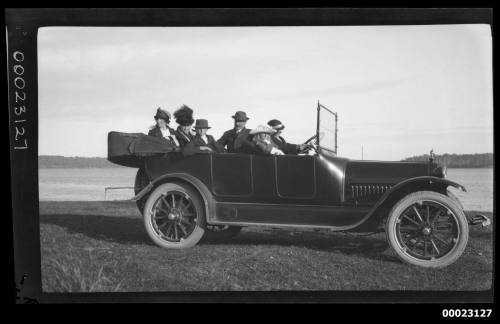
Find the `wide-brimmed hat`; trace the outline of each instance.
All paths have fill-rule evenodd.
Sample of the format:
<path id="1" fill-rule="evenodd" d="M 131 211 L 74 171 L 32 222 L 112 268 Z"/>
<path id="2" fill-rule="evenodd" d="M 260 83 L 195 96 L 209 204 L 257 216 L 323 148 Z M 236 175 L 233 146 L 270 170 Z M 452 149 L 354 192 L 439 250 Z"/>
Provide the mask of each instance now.
<path id="1" fill-rule="evenodd" d="M 280 121 L 276 119 L 273 119 L 268 122 L 268 125 L 274 129 L 274 130 L 278 131 L 284 129 L 285 127 Z"/>
<path id="2" fill-rule="evenodd" d="M 171 116 L 169 112 L 165 110 L 164 110 L 159 107 L 158 109 L 157 107 L 157 111 L 154 117 L 155 120 L 160 119 L 164 119 L 165 121 L 169 121 Z"/>
<path id="3" fill-rule="evenodd" d="M 250 131 L 250 132 L 251 135 L 255 135 L 263 133 L 270 134 L 272 134 L 276 131 L 271 128 L 265 125 L 258 125 L 258 126 Z"/>
<path id="4" fill-rule="evenodd" d="M 246 113 L 242 111 L 238 111 L 231 117 L 233 118 L 237 121 L 247 121 L 249 119 L 246 114 Z"/>
<path id="5" fill-rule="evenodd" d="M 197 119 L 194 128 L 197 129 L 205 128 L 207 129 L 212 128 L 208 126 L 208 121 L 205 119 Z"/>
<path id="6" fill-rule="evenodd" d="M 193 114 L 193 110 L 189 107 L 186 105 L 182 105 L 179 109 L 174 112 L 174 114 L 173 114 L 175 118 L 177 123 L 182 126 L 189 126 L 193 124 L 194 123 Z"/>

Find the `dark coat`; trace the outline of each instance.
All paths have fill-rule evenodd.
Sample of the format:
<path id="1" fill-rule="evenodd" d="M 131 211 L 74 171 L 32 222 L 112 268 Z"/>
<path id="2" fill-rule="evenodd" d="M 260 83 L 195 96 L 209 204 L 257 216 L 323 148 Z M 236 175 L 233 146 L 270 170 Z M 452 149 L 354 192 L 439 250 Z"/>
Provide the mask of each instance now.
<path id="1" fill-rule="evenodd" d="M 183 149 L 183 155 L 190 155 L 198 153 L 224 153 L 224 148 L 216 142 L 212 135 L 207 135 L 208 144 L 203 140 L 200 135 L 196 134 L 193 138 Z M 199 149 L 203 146 L 210 147 L 213 151 L 204 150 Z"/>
<path id="2" fill-rule="evenodd" d="M 165 140 L 171 144 L 177 147 L 177 146 L 174 141 L 163 137 L 163 133 L 162 135 L 160 128 L 158 126 L 154 126 L 148 133 L 149 136 L 152 136 L 164 139 Z M 177 132 L 173 129 L 168 126 L 166 126 L 171 134 L 176 136 L 177 139 Z"/>
<path id="3" fill-rule="evenodd" d="M 190 133 L 187 135 L 178 127 L 176 131 L 176 136 L 179 142 L 181 147 L 184 147 L 196 136 Z"/>
<path id="4" fill-rule="evenodd" d="M 284 138 L 280 136 L 272 135 L 271 137 L 271 141 L 282 151 L 286 154 L 298 154 L 298 146 L 294 144 L 287 143 Z"/>
<path id="5" fill-rule="evenodd" d="M 255 150 L 255 144 L 251 142 L 250 129 L 244 128 L 238 133 L 236 133 L 236 129 L 234 127 L 233 129 L 226 131 L 222 136 L 217 142 L 220 146 L 225 147 L 229 153 L 253 153 Z"/>

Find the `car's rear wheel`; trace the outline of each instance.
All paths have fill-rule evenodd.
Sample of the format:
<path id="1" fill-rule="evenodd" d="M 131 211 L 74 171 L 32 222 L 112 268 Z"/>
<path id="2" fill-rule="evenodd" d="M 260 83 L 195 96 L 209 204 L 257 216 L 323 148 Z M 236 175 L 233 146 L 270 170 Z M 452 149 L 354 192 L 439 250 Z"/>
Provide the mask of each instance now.
<path id="1" fill-rule="evenodd" d="M 182 249 L 191 247 L 197 244 L 204 234 L 204 220 L 205 214 L 202 201 L 194 190 L 184 184 L 166 183 L 157 187 L 149 196 L 145 204 L 144 211 L 144 217 L 145 227 L 150 238 L 158 245 L 165 248 L 174 249 Z"/>
<path id="2" fill-rule="evenodd" d="M 229 239 L 235 236 L 241 232 L 242 227 L 240 226 L 217 225 L 213 225 L 207 224 L 205 228 L 205 232 L 204 237 L 205 238 L 209 240 L 216 239 L 216 240 Z"/>
<path id="3" fill-rule="evenodd" d="M 392 248 L 400 259 L 408 263 L 424 267 L 438 268 L 448 266 L 457 260 L 463 252 L 467 244 L 469 231 L 466 217 L 463 211 L 454 200 L 440 193 L 429 191 L 420 191 L 408 195 L 403 198 L 391 209 L 386 225 L 387 238 Z"/>

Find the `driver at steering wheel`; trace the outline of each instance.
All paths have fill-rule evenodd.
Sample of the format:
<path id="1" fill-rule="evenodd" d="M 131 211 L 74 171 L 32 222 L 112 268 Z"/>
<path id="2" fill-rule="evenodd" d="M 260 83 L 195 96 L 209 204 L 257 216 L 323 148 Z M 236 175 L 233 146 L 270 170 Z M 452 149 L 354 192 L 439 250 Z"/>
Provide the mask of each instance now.
<path id="1" fill-rule="evenodd" d="M 282 132 L 285 127 L 278 119 L 273 119 L 268 122 L 269 126 L 275 130 L 275 133 L 271 135 L 271 141 L 282 151 L 286 154 L 292 154 L 296 155 L 302 152 L 307 148 L 307 144 L 295 144 L 287 143 L 284 138 L 280 136 Z"/>

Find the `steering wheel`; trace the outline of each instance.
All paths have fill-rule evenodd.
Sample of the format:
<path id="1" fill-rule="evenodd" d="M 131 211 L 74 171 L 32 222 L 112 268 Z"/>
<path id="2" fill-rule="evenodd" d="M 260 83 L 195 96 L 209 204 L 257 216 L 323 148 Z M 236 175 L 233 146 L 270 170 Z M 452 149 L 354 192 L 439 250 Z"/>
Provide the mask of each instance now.
<path id="1" fill-rule="evenodd" d="M 316 135 L 313 135 L 313 136 L 306 140 L 303 144 L 304 145 L 308 145 L 312 144 L 312 142 L 316 139 Z"/>
<path id="2" fill-rule="evenodd" d="M 315 149 L 313 150 L 317 151 L 317 146 L 316 135 L 313 135 L 313 136 L 306 140 L 302 145 L 306 145 L 306 147 L 300 152 L 298 153 L 303 153 L 301 154 L 308 153 L 310 150 Z M 320 132 L 319 135 L 319 139 L 321 140 L 324 136 L 324 132 Z"/>

